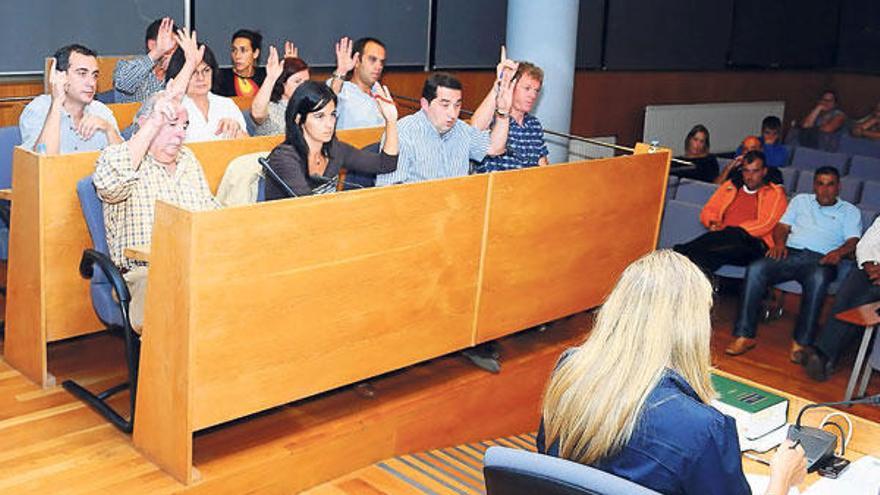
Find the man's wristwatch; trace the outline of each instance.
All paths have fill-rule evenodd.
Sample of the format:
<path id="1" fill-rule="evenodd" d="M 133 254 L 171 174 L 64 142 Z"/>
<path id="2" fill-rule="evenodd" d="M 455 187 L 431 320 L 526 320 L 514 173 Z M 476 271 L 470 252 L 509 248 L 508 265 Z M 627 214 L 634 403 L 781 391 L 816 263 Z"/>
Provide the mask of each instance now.
<path id="1" fill-rule="evenodd" d="M 500 110 L 496 108 L 495 113 L 498 117 L 504 118 L 508 117 L 509 113 L 510 112 L 505 112 Z"/>
<path id="2" fill-rule="evenodd" d="M 343 74 L 339 74 L 338 72 L 334 71 L 333 71 L 332 75 L 332 79 L 336 79 L 341 81 L 344 80 L 345 75 Z"/>

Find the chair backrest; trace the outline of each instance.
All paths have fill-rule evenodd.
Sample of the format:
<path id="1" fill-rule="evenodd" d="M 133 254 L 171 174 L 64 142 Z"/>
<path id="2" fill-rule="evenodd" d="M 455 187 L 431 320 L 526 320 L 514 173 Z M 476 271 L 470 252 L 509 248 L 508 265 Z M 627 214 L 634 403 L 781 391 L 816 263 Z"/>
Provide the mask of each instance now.
<path id="1" fill-rule="evenodd" d="M 842 199 L 854 204 L 858 203 L 860 199 L 863 187 L 863 183 L 861 179 L 854 177 L 845 176 L 840 178 L 840 188 L 839 197 Z M 805 171 L 800 174 L 797 186 L 795 190 L 795 194 L 813 194 L 813 173 Z"/>
<path id="2" fill-rule="evenodd" d="M 796 189 L 799 179 L 800 174 L 800 170 L 793 167 L 785 167 L 781 168 L 778 168 L 783 178 L 783 186 L 785 191 L 787 195 L 793 194 Z"/>
<path id="3" fill-rule="evenodd" d="M 95 190 L 91 174 L 77 182 L 77 192 L 85 221 L 87 225 L 94 249 L 109 256 L 109 250 L 106 238 L 106 232 L 103 214 L 103 205 Z M 93 276 L 90 280 L 90 290 L 93 308 L 101 321 L 108 326 L 123 326 L 123 319 L 113 295 L 112 286 L 101 270 L 96 267 Z"/>
<path id="4" fill-rule="evenodd" d="M 857 177 L 866 180 L 880 181 L 880 158 L 861 156 L 854 156 L 852 157 L 848 176 Z"/>
<path id="5" fill-rule="evenodd" d="M 874 210 L 880 210 L 880 182 L 870 181 L 864 181 L 859 206 L 863 208 Z"/>
<path id="6" fill-rule="evenodd" d="M 849 156 L 843 153 L 837 153 L 829 152 L 803 147 L 799 147 L 795 149 L 792 161 L 792 166 L 801 170 L 814 170 L 822 166 L 833 166 L 837 168 L 841 175 L 845 175 L 848 172 L 846 166 L 848 162 Z"/>
<path id="7" fill-rule="evenodd" d="M 492 446 L 486 451 L 483 470 L 488 495 L 524 495 L 528 494 L 567 495 L 585 494 L 592 495 L 656 495 L 656 492 L 624 479 L 588 466 L 562 459 L 526 451 L 496 446 Z"/>
<path id="8" fill-rule="evenodd" d="M 714 184 L 705 182 L 682 179 L 679 184 L 676 193 L 675 199 L 699 205 L 704 205 L 715 192 L 718 186 Z"/>
<path id="9" fill-rule="evenodd" d="M 876 210 L 860 208 L 861 216 L 862 230 L 863 234 L 872 224 L 879 214 Z"/>
<path id="10" fill-rule="evenodd" d="M 848 132 L 844 132 L 840 137 L 838 152 L 845 153 L 852 155 L 858 155 L 876 157 L 880 157 L 880 143 L 871 139 L 865 138 L 859 138 L 851 136 Z"/>
<path id="11" fill-rule="evenodd" d="M 680 182 L 680 178 L 674 175 L 670 175 L 667 182 L 667 190 L 665 200 L 668 201 L 674 198 L 677 190 L 677 188 Z"/>
<path id="12" fill-rule="evenodd" d="M 687 242 L 706 232 L 705 227 L 700 223 L 699 218 L 702 206 L 682 201 L 676 199 L 668 201 L 665 206 L 658 245 L 659 248 L 669 248 L 676 244 Z"/>
<path id="13" fill-rule="evenodd" d="M 10 126 L 0 128 L 0 188 L 11 188 L 13 151 L 14 147 L 21 144 L 21 134 L 18 126 Z"/>

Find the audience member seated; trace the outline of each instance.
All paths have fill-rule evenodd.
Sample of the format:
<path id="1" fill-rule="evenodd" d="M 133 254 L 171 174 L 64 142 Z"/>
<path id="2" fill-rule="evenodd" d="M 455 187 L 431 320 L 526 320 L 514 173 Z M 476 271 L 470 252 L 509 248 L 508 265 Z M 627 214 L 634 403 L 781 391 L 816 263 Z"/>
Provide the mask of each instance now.
<path id="1" fill-rule="evenodd" d="M 377 176 L 376 186 L 469 175 L 469 160 L 482 161 L 486 155 L 496 156 L 504 153 L 510 119 L 498 119 L 491 131 L 478 129 L 458 119 L 462 103 L 462 86 L 459 80 L 449 73 L 439 72 L 430 75 L 424 83 L 420 102 L 421 110 L 400 120 L 400 156 L 397 169 L 394 173 L 384 173 Z M 501 85 L 501 90 L 497 92 L 495 108 L 503 114 L 508 114 L 512 105 L 513 82 L 513 71 L 505 71 Z M 495 85 L 489 91 L 495 94 Z"/>
<path id="2" fill-rule="evenodd" d="M 814 350 L 808 353 L 806 364 L 806 373 L 813 379 L 819 381 L 827 380 L 836 369 L 841 355 L 862 334 L 863 328 L 841 321 L 833 316 L 839 313 L 872 302 L 880 300 L 880 218 L 877 218 L 856 246 L 856 257 L 858 269 L 851 270 L 837 292 L 830 314 L 816 341 Z"/>
<path id="3" fill-rule="evenodd" d="M 113 78 L 114 87 L 119 95 L 119 102 L 143 102 L 148 96 L 165 88 L 165 74 L 171 57 L 177 45 L 174 35 L 174 22 L 170 17 L 154 20 L 147 28 L 145 38 L 146 54 L 132 59 L 120 60 L 116 65 Z"/>
<path id="4" fill-rule="evenodd" d="M 349 38 L 343 37 L 335 46 L 337 65 L 331 77 L 327 82 L 338 96 L 339 106 L 338 129 L 344 129 L 379 126 L 385 121 L 372 100 L 372 95 L 380 89 L 379 82 L 382 76 L 386 59 L 386 48 L 382 42 L 374 38 L 361 38 L 353 43 Z"/>
<path id="5" fill-rule="evenodd" d="M 854 122 L 851 128 L 851 134 L 855 137 L 867 138 L 874 140 L 880 140 L 880 103 L 878 103 L 870 114 Z"/>
<path id="6" fill-rule="evenodd" d="M 803 288 L 800 312 L 794 329 L 790 355 L 791 362 L 803 364 L 806 358 L 805 347 L 813 343 L 819 316 L 829 284 L 836 278 L 838 263 L 854 252 L 861 232 L 861 213 L 857 207 L 839 198 L 839 173 L 835 167 L 821 167 L 815 171 L 813 182 L 814 194 L 800 194 L 793 198 L 773 232 L 774 242 L 765 257 L 750 264 L 747 271 L 738 317 L 732 333 L 737 337 L 725 352 L 730 355 L 740 355 L 755 347 L 758 321 L 762 298 L 770 285 L 796 279 Z"/>
<path id="7" fill-rule="evenodd" d="M 686 258 L 667 250 L 653 252 L 629 265 L 600 310 L 586 343 L 564 352 L 547 387 L 542 408 L 543 416 L 536 441 L 539 452 L 586 464 L 664 494 L 748 494 L 752 493 L 743 471 L 735 420 L 709 405 L 716 395 L 710 379 L 711 357 L 710 353 L 712 288 L 705 276 Z M 766 494 L 781 495 L 803 481 L 807 471 L 803 448 L 785 440 L 770 462 L 770 479 Z"/>
<path id="8" fill-rule="evenodd" d="M 846 121 L 846 116 L 843 111 L 838 108 L 838 101 L 836 93 L 831 90 L 825 90 L 821 95 L 816 105 L 800 124 L 799 129 L 793 126 L 787 139 L 788 143 L 832 152 L 836 151 L 839 143 L 839 131 Z"/>
<path id="9" fill-rule="evenodd" d="M 186 85 L 182 80 L 180 84 L 169 84 L 168 89 L 154 94 L 145 103 L 139 119 L 139 129 L 128 142 L 106 148 L 98 158 L 93 180 L 98 195 L 104 203 L 104 215 L 108 245 L 113 262 L 122 270 L 131 294 L 130 316 L 134 329 L 140 333 L 143 324 L 144 306 L 147 278 L 147 263 L 126 258 L 124 252 L 125 248 L 150 245 L 155 203 L 160 199 L 191 210 L 207 210 L 220 206 L 211 194 L 201 166 L 192 151 L 182 145 L 185 136 L 189 113 L 181 102 Z M 187 67 L 182 69 L 182 78 L 195 67 L 200 58 L 195 39 L 188 38 L 181 41 L 181 49 L 187 51 Z"/>
<path id="10" fill-rule="evenodd" d="M 182 103 L 189 115 L 189 126 L 186 131 L 186 142 L 233 139 L 247 136 L 246 125 L 242 112 L 231 98 L 218 95 L 212 92 L 218 71 L 217 61 L 211 49 L 200 42 L 199 47 L 204 47 L 204 56 L 188 80 L 188 85 Z M 176 77 L 185 63 L 186 56 L 180 47 L 173 54 L 169 64 L 166 76 L 166 82 Z"/>
<path id="11" fill-rule="evenodd" d="M 512 105 L 509 116 L 495 107 L 496 97 L 491 92 L 484 99 L 471 121 L 472 126 L 482 129 L 491 127 L 496 119 L 509 119 L 509 127 L 505 153 L 497 156 L 488 156 L 476 166 L 475 171 L 481 173 L 547 165 L 549 152 L 545 143 L 543 127 L 538 119 L 529 113 L 533 108 L 540 94 L 544 75 L 542 69 L 529 62 L 519 62 L 517 69 L 513 69 L 502 46 L 501 61 L 498 65 L 496 85 L 501 85 L 501 75 L 505 69 L 515 71 Z M 479 122 L 475 119 L 484 119 L 488 122 Z"/>
<path id="12" fill-rule="evenodd" d="M 782 124 L 780 119 L 775 116 L 771 115 L 766 117 L 762 120 L 761 135 L 759 139 L 761 146 L 759 149 L 764 152 L 767 162 L 768 171 L 773 167 L 783 167 L 787 165 L 788 153 L 785 146 L 781 141 L 781 134 Z M 736 155 L 740 155 L 745 151 L 742 144 L 736 150 Z"/>
<path id="13" fill-rule="evenodd" d="M 240 29 L 233 34 L 231 45 L 231 54 L 232 68 L 225 68 L 220 70 L 217 90 L 217 94 L 228 97 L 237 96 L 245 96 L 254 97 L 263 83 L 266 75 L 265 69 L 258 66 L 259 57 L 261 52 L 262 36 L 259 32 L 246 29 Z"/>
<path id="14" fill-rule="evenodd" d="M 710 136 L 709 131 L 703 124 L 697 124 L 688 133 L 685 140 L 685 154 L 681 158 L 695 164 L 695 169 L 691 170 L 674 171 L 672 174 L 682 178 L 687 178 L 707 182 L 714 182 L 719 173 L 719 165 L 715 156 L 710 153 Z"/>
<path id="15" fill-rule="evenodd" d="M 709 276 L 724 264 L 746 265 L 764 256 L 768 248 L 774 247 L 773 230 L 785 211 L 787 203 L 784 189 L 776 184 L 764 181 L 767 172 L 762 151 L 749 151 L 743 156 L 740 179 L 729 179 L 721 184 L 702 209 L 699 221 L 710 231 L 686 243 L 675 245 L 674 250 L 688 257 Z"/>
<path id="16" fill-rule="evenodd" d="M 295 91 L 286 111 L 286 140 L 269 154 L 269 164 L 296 196 L 335 192 L 340 167 L 370 173 L 386 173 L 394 171 L 398 162 L 398 147 L 397 111 L 388 88 L 384 86 L 374 99 L 385 120 L 385 136 L 382 150 L 379 154 L 361 150 L 337 140 L 335 133 L 336 115 L 336 94 L 325 85 L 312 81 L 305 81 Z M 267 200 L 289 197 L 282 186 L 267 176 L 265 194 Z"/>
<path id="17" fill-rule="evenodd" d="M 743 155 L 750 151 L 761 151 L 763 154 L 763 141 L 759 138 L 755 136 L 747 136 L 736 150 L 737 155 L 734 160 L 728 163 L 716 179 L 715 183 L 720 184 L 729 179 L 734 179 L 741 182 L 741 168 Z M 765 164 L 767 170 L 766 181 L 777 184 L 783 184 L 783 177 L 781 171 L 776 167 L 772 167 Z"/>
<path id="18" fill-rule="evenodd" d="M 302 83 L 310 79 L 309 68 L 305 61 L 297 57 L 284 58 L 283 62 L 279 60 L 275 47 L 270 47 L 266 65 L 266 79 L 252 102 L 251 109 L 251 116 L 255 124 L 255 136 L 285 134 L 285 113 L 288 103 L 294 92 Z"/>
<path id="19" fill-rule="evenodd" d="M 123 141 L 112 111 L 104 104 L 94 99 L 96 92 L 98 75 L 97 54 L 83 45 L 71 44 L 56 50 L 49 74 L 49 85 L 52 93 L 38 96 L 25 107 L 20 116 L 19 125 L 23 148 L 40 152 L 40 145 L 44 145 L 46 153 L 53 154 L 101 150 L 109 144 L 117 144 Z"/>

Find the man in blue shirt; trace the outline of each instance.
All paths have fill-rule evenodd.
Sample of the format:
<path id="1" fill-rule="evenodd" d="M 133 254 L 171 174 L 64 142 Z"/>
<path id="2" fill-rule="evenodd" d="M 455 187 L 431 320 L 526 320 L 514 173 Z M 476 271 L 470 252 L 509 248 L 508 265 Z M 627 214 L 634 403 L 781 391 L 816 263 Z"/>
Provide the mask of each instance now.
<path id="1" fill-rule="evenodd" d="M 774 284 L 790 280 L 797 280 L 803 288 L 800 312 L 795 326 L 790 355 L 791 361 L 802 364 L 806 358 L 805 346 L 813 344 L 819 314 L 828 286 L 836 276 L 836 269 L 841 260 L 854 252 L 861 232 L 861 215 L 859 209 L 847 202 L 839 199 L 839 173 L 835 167 L 821 167 L 815 171 L 813 184 L 814 194 L 800 194 L 790 202 L 786 211 L 774 230 L 774 246 L 767 251 L 766 257 L 749 264 L 739 312 L 733 333 L 738 338 L 724 351 L 731 355 L 743 354 L 755 346 L 756 328 L 762 298 L 768 287 Z"/>
<path id="2" fill-rule="evenodd" d="M 54 55 L 54 60 L 48 74 L 51 94 L 38 96 L 26 106 L 20 117 L 19 125 L 22 138 L 22 147 L 36 151 L 40 145 L 44 145 L 46 153 L 53 154 L 101 150 L 109 144 L 118 144 L 122 142 L 116 121 L 110 109 L 102 103 L 94 100 L 97 88 L 98 70 L 96 53 L 85 46 L 74 44 L 60 48 Z"/>

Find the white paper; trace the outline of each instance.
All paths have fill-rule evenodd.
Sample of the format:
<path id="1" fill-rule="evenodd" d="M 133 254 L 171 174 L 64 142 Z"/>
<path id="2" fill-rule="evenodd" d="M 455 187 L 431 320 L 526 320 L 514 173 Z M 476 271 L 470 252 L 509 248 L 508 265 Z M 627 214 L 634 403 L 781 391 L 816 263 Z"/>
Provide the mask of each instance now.
<path id="1" fill-rule="evenodd" d="M 769 476 L 752 474 L 747 473 L 746 478 L 753 494 L 762 494 L 766 492 L 770 480 Z M 800 493 L 797 487 L 791 487 L 789 491 L 789 495 L 799 495 Z"/>
<path id="2" fill-rule="evenodd" d="M 865 456 L 851 463 L 838 479 L 821 478 L 806 491 L 804 495 L 880 495 L 880 459 L 872 456 Z"/>

